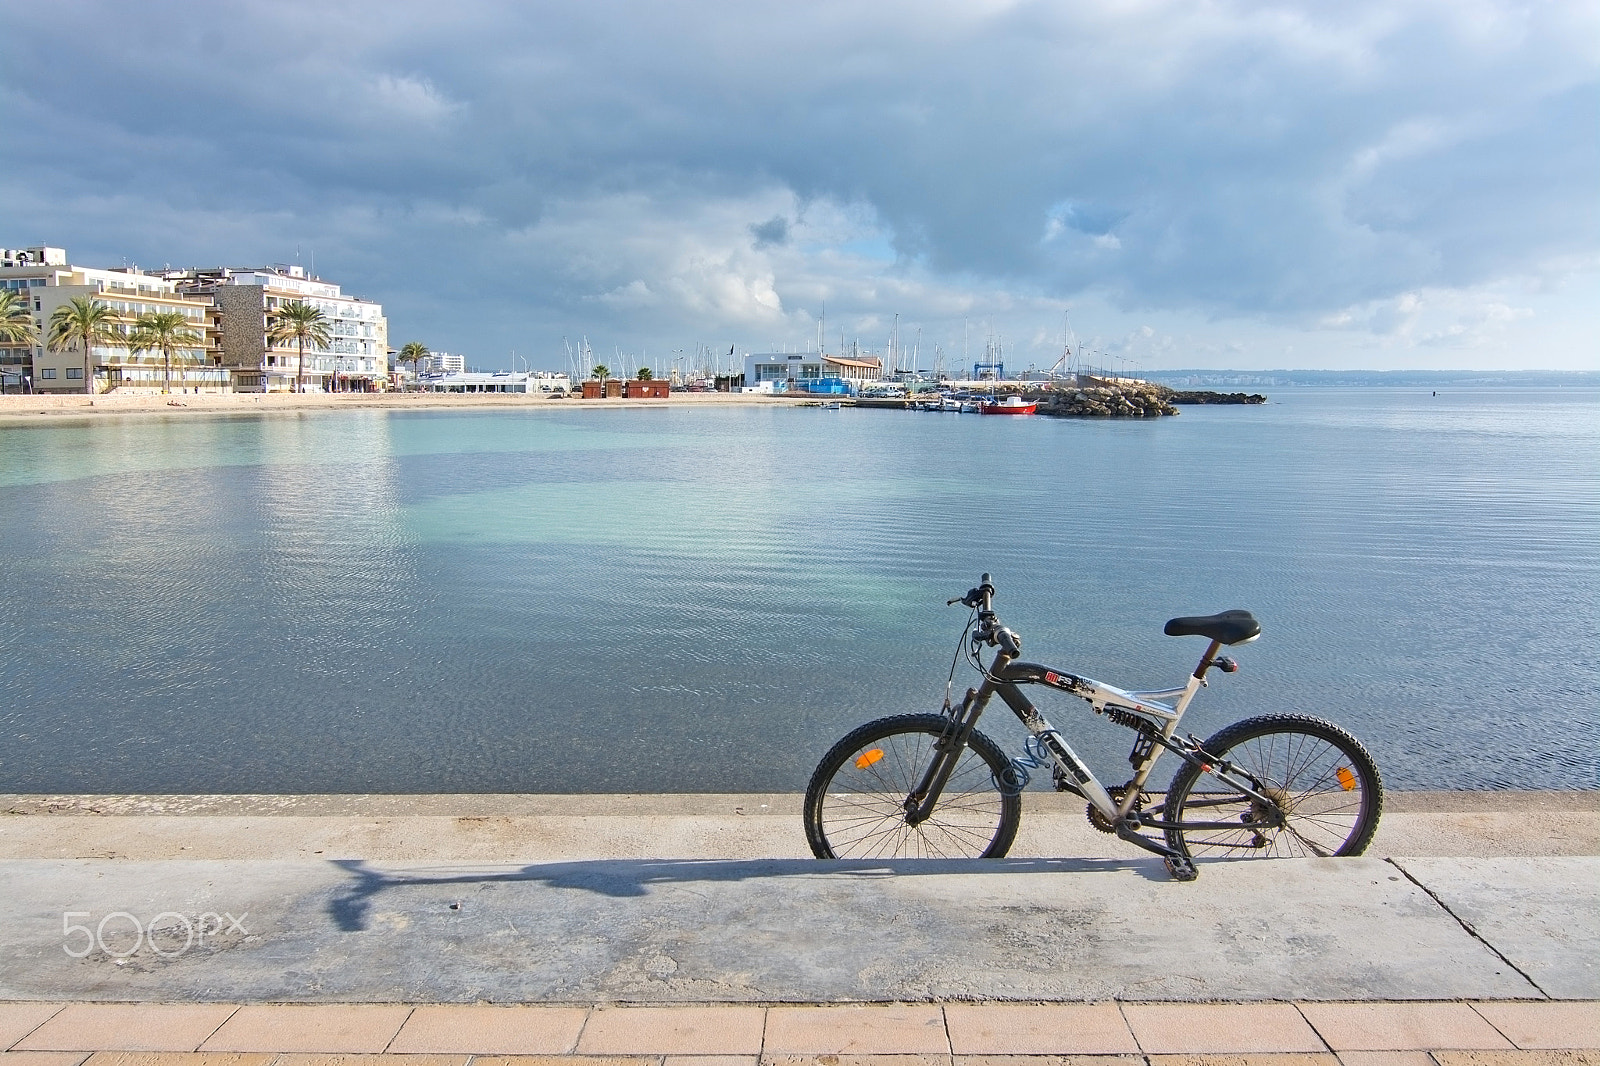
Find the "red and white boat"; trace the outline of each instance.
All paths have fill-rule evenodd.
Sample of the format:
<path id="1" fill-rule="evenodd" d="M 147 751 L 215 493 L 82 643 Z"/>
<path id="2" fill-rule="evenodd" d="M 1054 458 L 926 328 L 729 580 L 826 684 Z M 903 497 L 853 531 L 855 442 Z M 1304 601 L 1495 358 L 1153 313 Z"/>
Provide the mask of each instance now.
<path id="1" fill-rule="evenodd" d="M 984 401 L 980 406 L 980 413 L 984 415 L 1031 415 L 1035 413 L 1038 406 L 1036 402 L 1025 401 L 1021 396 L 1011 395 L 995 402 Z"/>

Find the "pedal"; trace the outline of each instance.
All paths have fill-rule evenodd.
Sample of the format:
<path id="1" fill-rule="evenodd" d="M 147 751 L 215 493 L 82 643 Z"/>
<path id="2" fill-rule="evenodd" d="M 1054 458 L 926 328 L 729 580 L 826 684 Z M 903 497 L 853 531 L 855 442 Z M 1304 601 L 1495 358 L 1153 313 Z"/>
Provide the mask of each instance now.
<path id="1" fill-rule="evenodd" d="M 1198 872 L 1191 860 L 1181 856 L 1169 855 L 1164 858 L 1166 867 L 1171 877 L 1177 882 L 1194 882 L 1198 876 Z"/>

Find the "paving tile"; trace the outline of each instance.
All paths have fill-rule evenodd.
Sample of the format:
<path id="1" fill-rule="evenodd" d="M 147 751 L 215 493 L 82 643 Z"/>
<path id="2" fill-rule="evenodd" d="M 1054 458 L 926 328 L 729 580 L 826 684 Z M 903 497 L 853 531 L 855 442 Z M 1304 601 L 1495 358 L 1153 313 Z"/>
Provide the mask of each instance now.
<path id="1" fill-rule="evenodd" d="M 875 1054 L 950 1055 L 943 1011 L 937 1005 L 875 1006 L 772 1007 L 768 1009 L 763 1058 L 781 1055 L 818 1055 Z"/>
<path id="2" fill-rule="evenodd" d="M 756 1055 L 670 1055 L 665 1057 L 663 1066 L 757 1066 L 760 1057 Z"/>
<path id="3" fill-rule="evenodd" d="M 1203 1053 L 1147 1056 L 1150 1066 L 1339 1066 L 1339 1058 L 1330 1052 L 1291 1052 L 1287 1053 Z"/>
<path id="4" fill-rule="evenodd" d="M 83 1051 L 109 1050 L 119 1051 L 179 1052 L 195 1050 L 223 1024 L 236 1009 L 233 1005 L 211 1004 L 80 1004 L 68 1005 L 13 1046 L 18 1050 Z"/>
<path id="5" fill-rule="evenodd" d="M 1310 1053 L 1327 1051 L 1326 1045 L 1293 1005 L 1268 1003 L 1210 1004 L 1152 1004 L 1126 1003 L 1120 1007 L 1139 1046 L 1146 1054 Z"/>
<path id="6" fill-rule="evenodd" d="M 78 1066 L 91 1056 L 89 1052 L 60 1052 L 28 1051 L 8 1052 L 0 1051 L 0 1066 Z"/>
<path id="7" fill-rule="evenodd" d="M 0 1050 L 10 1047 L 62 1009 L 64 1004 L 40 1003 L 0 1003 Z"/>
<path id="8" fill-rule="evenodd" d="M 559 1055 L 573 1052 L 589 1011 L 578 1007 L 438 1005 L 416 1007 L 388 1048 L 393 1053 L 458 1052 L 490 1054 Z"/>
<path id="9" fill-rule="evenodd" d="M 1466 1003 L 1300 1003 L 1299 1009 L 1330 1047 L 1337 1052 L 1371 1050 L 1511 1049 L 1510 1043 Z"/>
<path id="10" fill-rule="evenodd" d="M 783 1054 L 761 1057 L 761 1066 L 951 1066 L 952 1061 L 950 1055 L 936 1054 Z"/>
<path id="11" fill-rule="evenodd" d="M 278 1057 L 276 1053 L 195 1052 L 142 1052 L 100 1051 L 90 1056 L 85 1066 L 268 1066 Z"/>
<path id="12" fill-rule="evenodd" d="M 1434 1057 L 1441 1066 L 1600 1066 L 1600 1051 L 1587 1049 L 1583 1050 L 1455 1050 L 1434 1052 Z"/>
<path id="13" fill-rule="evenodd" d="M 262 1051 L 344 1053 L 375 1053 L 384 1051 L 411 1012 L 411 1007 L 382 1005 L 293 1005 L 254 1005 L 241 1007 L 200 1048 L 205 1051 Z"/>
<path id="14" fill-rule="evenodd" d="M 1428 1052 L 1422 1051 L 1342 1051 L 1338 1057 L 1343 1066 L 1437 1066 L 1436 1062 Z"/>
<path id="15" fill-rule="evenodd" d="M 276 1066 L 466 1066 L 471 1055 L 366 1055 L 356 1052 L 297 1052 L 292 1055 L 278 1055 Z"/>
<path id="16" fill-rule="evenodd" d="M 951 1047 L 955 1055 L 1137 1054 L 1140 1049 L 1116 1004 L 1108 1004 L 992 1005 L 951 1004 L 944 1007 Z"/>
<path id="17" fill-rule="evenodd" d="M 1474 1009 L 1520 1049 L 1591 1049 L 1600 1047 L 1600 1002 L 1482 1002 L 1473 1004 Z"/>
<path id="18" fill-rule="evenodd" d="M 471 1060 L 471 1066 L 658 1066 L 659 1056 L 586 1056 L 564 1055 L 511 1055 L 507 1056 L 474 1056 Z"/>
<path id="19" fill-rule="evenodd" d="M 764 1008 L 750 1006 L 715 1006 L 707 1007 L 632 1007 L 598 1008 L 591 1011 L 576 1047 L 580 1055 L 723 1055 L 750 1055 L 761 1053 Z"/>
<path id="20" fill-rule="evenodd" d="M 1120 1055 L 1055 1054 L 1043 1055 L 1020 1054 L 988 1054 L 984 1055 L 955 1055 L 952 1066 L 1145 1066 L 1145 1058 L 1140 1056 Z"/>
<path id="21" fill-rule="evenodd" d="M 1249 1052 L 1242 1055 L 1230 1055 L 1224 1052 L 1213 1055 L 1150 1055 L 1146 1057 L 1151 1066 L 1339 1066 L 1339 1056 L 1331 1052 Z"/>

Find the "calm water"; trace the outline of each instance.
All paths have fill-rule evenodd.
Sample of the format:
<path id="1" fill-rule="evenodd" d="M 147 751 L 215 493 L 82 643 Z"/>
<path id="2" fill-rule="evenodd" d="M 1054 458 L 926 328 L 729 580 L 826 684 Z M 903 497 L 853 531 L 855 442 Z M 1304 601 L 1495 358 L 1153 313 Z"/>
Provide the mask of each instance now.
<path id="1" fill-rule="evenodd" d="M 942 605 L 989 569 L 1030 657 L 1132 687 L 1177 684 L 1204 644 L 1159 635 L 1167 616 L 1247 606 L 1263 621 L 1264 638 L 1238 650 L 1242 673 L 1217 677 L 1184 724 L 1202 734 L 1249 713 L 1298 710 L 1334 718 L 1368 741 L 1390 785 L 1406 788 L 1600 788 L 1600 391 L 1459 390 L 1434 398 L 1425 391 L 1282 389 L 1259 408 L 1187 408 L 1179 419 L 1117 423 L 756 407 L 507 413 L 365 412 L 236 418 L 116 419 L 0 432 L 0 792 L 798 791 L 825 747 L 867 717 L 937 707 L 964 612 Z M 1108 779 L 1121 780 L 1129 734 L 1042 692 L 1045 709 Z M 1021 730 L 998 703 L 983 726 L 1016 749 Z"/>

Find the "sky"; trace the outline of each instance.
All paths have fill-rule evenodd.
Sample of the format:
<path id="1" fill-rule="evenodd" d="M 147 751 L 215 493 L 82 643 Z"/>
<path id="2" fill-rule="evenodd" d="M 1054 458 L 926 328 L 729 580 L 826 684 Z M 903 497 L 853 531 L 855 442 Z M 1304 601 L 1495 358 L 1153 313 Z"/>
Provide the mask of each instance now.
<path id="1" fill-rule="evenodd" d="M 1049 368 L 1065 355 L 1115 369 L 1600 369 L 1600 6 L 1590 1 L 1415 0 L 1279 3 L 1197 0 L 733 2 L 236 2 L 199 5 L 56 0 L 6 6 L 0 69 L 0 246 L 63 246 L 77 265 L 158 267 L 298 263 L 385 308 L 393 347 L 415 340 L 484 368 L 569 368 L 568 345 L 614 366 L 693 364 L 706 353 L 857 349 L 953 371 L 996 349 L 1009 368 Z"/>

